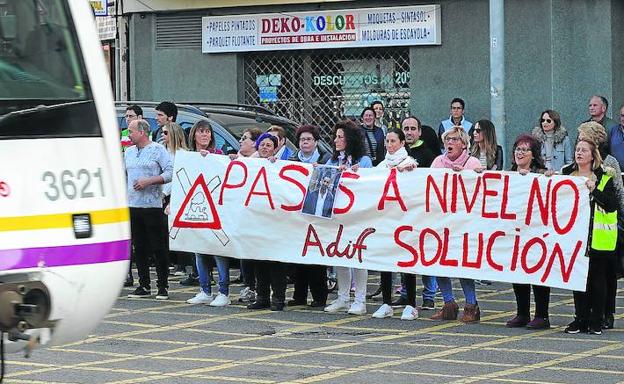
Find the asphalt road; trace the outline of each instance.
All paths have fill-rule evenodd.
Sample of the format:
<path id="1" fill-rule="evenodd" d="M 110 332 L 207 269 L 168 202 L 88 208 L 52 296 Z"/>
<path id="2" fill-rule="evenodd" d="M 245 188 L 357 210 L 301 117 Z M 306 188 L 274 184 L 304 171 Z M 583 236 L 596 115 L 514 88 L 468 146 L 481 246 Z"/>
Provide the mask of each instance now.
<path id="1" fill-rule="evenodd" d="M 510 284 L 502 283 L 477 287 L 483 320 L 478 324 L 465 325 L 457 321 L 437 322 L 429 320 L 434 311 L 422 311 L 416 321 L 400 321 L 401 308 L 396 308 L 394 318 L 372 319 L 370 315 L 381 303 L 381 299 L 368 301 L 368 315 L 329 314 L 301 306 L 288 308 L 283 312 L 251 311 L 237 304 L 222 308 L 186 304 L 185 300 L 193 296 L 197 288 L 181 287 L 172 276 L 169 301 L 125 298 L 130 289 L 124 289 L 113 309 L 96 331 L 87 340 L 64 346 L 38 350 L 28 360 L 19 355 L 8 355 L 5 383 L 230 383 L 382 383 L 624 383 L 624 283 L 620 282 L 617 306 L 616 329 L 603 332 L 601 336 L 563 334 L 563 328 L 572 320 L 573 304 L 571 292 L 554 290 L 551 296 L 551 329 L 539 331 L 505 328 L 504 323 L 515 314 L 515 301 Z M 379 275 L 369 274 L 369 291 L 375 291 Z M 457 281 L 455 285 L 458 299 L 463 297 Z M 237 293 L 241 287 L 232 285 L 232 291 Z M 291 285 L 286 297 L 292 294 Z"/>

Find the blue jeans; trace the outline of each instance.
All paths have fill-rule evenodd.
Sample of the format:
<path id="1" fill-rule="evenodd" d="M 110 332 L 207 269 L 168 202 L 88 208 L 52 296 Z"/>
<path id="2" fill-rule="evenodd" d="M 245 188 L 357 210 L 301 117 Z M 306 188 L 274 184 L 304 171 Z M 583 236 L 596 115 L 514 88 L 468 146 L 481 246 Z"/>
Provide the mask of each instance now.
<path id="1" fill-rule="evenodd" d="M 205 254 L 196 254 L 196 263 L 198 271 L 200 288 L 207 294 L 211 296 L 210 274 L 211 276 L 212 270 L 210 263 L 210 258 L 214 258 L 218 273 L 218 280 L 219 292 L 225 295 L 229 295 L 229 261 L 227 257 L 207 255 Z"/>
<path id="2" fill-rule="evenodd" d="M 467 304 L 476 304 L 476 293 L 474 279 L 459 278 L 465 298 Z M 446 277 L 437 277 L 436 279 L 439 286 L 445 303 L 449 302 L 454 301 L 454 298 L 452 288 L 452 284 L 450 278 Z"/>
<path id="3" fill-rule="evenodd" d="M 423 291 L 422 296 L 424 300 L 430 300 L 434 301 L 436 292 L 438 287 L 437 281 L 435 276 L 430 276 L 422 275 Z"/>

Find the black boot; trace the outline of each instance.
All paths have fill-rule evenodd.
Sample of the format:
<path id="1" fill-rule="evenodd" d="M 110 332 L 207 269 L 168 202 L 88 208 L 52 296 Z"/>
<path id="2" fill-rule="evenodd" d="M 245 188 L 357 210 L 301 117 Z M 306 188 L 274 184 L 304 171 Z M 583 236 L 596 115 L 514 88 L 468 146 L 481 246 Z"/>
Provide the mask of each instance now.
<path id="1" fill-rule="evenodd" d="M 128 274 L 123 286 L 126 287 L 132 287 L 134 283 L 133 277 L 132 274 Z"/>

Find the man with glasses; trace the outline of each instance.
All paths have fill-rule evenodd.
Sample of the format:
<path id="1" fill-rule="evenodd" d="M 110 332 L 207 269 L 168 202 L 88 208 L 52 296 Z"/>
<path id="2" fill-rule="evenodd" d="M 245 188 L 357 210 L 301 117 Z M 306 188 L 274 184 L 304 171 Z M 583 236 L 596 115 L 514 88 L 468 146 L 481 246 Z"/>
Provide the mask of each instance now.
<path id="1" fill-rule="evenodd" d="M 438 135 L 441 140 L 441 138 L 443 133 L 449 130 L 455 126 L 459 126 L 463 127 L 465 131 L 470 133 L 473 124 L 465 118 L 464 113 L 465 107 L 465 103 L 463 99 L 459 98 L 455 98 L 451 101 L 450 110 L 450 116 L 448 120 L 443 120 L 440 124 L 438 130 Z"/>
<path id="2" fill-rule="evenodd" d="M 131 105 L 126 108 L 124 116 L 126 123 L 126 127 L 128 127 L 132 121 L 139 119 L 143 119 L 143 112 L 141 107 L 137 105 Z M 129 130 L 127 128 L 121 131 L 121 140 L 122 150 L 125 151 L 129 147 L 134 145 L 128 136 Z"/>

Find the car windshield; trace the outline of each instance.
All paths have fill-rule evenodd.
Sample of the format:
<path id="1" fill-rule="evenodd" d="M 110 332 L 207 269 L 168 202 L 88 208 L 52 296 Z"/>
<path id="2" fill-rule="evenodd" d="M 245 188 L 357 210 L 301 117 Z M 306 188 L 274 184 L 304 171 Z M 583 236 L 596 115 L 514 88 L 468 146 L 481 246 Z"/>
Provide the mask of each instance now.
<path id="1" fill-rule="evenodd" d="M 0 102 L 2 114 L 18 110 L 31 108 L 38 105 L 50 105 L 89 100 L 85 71 L 79 56 L 75 33 L 71 25 L 65 2 L 58 0 L 0 0 Z"/>

